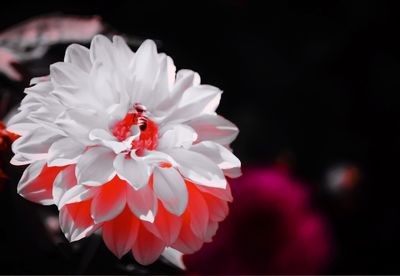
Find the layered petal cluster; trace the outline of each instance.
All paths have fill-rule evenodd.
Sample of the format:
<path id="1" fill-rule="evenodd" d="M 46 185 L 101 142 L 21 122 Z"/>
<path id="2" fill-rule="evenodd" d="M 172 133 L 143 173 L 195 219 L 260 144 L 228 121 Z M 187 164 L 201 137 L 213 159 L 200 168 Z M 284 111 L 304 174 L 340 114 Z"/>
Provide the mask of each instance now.
<path id="1" fill-rule="evenodd" d="M 22 136 L 13 143 L 14 156 L 11 162 L 16 165 L 28 165 L 18 185 L 18 192 L 29 200 L 46 205 L 56 204 L 60 211 L 60 225 L 66 237 L 72 242 L 85 237 L 100 229 L 105 243 L 118 258 L 131 251 L 136 260 L 143 264 L 153 263 L 164 251 L 166 256 L 174 256 L 178 253 L 192 253 L 213 237 L 221 220 L 228 214 L 228 203 L 233 199 L 226 178 L 240 176 L 240 162 L 231 151 L 229 144 L 236 138 L 238 131 L 237 126 L 215 113 L 221 97 L 221 89 L 208 85 L 202 85 L 198 74 L 190 70 L 176 71 L 171 57 L 158 52 L 154 42 L 148 39 L 133 53 L 121 37 L 115 36 L 112 41 L 100 35 L 93 38 L 90 49 L 74 44 L 67 48 L 64 61 L 51 65 L 49 76 L 31 80 L 33 85 L 25 90 L 26 94 L 17 113 L 9 122 L 8 129 Z"/>

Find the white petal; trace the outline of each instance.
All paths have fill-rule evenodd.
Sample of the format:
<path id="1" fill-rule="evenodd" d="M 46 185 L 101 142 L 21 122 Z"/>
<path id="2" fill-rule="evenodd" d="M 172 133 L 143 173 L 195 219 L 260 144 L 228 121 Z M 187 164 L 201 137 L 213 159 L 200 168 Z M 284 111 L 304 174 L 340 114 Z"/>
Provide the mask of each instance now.
<path id="1" fill-rule="evenodd" d="M 73 166 L 69 166 L 59 173 L 55 179 L 52 191 L 54 202 L 59 207 L 59 203 L 65 192 L 76 185 L 75 168 L 74 164 Z M 61 207 L 58 208 L 61 209 Z"/>
<path id="2" fill-rule="evenodd" d="M 36 129 L 30 133 L 19 138 L 12 144 L 12 149 L 15 153 L 19 153 L 26 157 L 33 158 L 39 160 L 47 157 L 47 154 L 50 147 L 54 142 L 61 138 L 61 136 L 57 134 L 51 132 L 46 129 L 41 127 Z"/>
<path id="3" fill-rule="evenodd" d="M 151 107 L 149 103 L 153 102 L 154 94 L 149 92 L 153 90 L 157 75 L 159 71 L 159 60 L 157 54 L 157 48 L 154 42 L 150 40 L 145 40 L 141 45 L 135 54 L 132 65 L 132 69 L 134 73 L 136 88 L 135 93 L 132 97 L 132 103 L 140 103 L 144 105 L 148 108 Z"/>
<path id="4" fill-rule="evenodd" d="M 183 122 L 188 121 L 203 114 L 213 114 L 218 106 L 221 96 L 222 91 L 215 87 L 207 85 L 200 85 L 189 88 L 183 95 L 179 103 L 177 109 L 167 118 L 171 122 L 175 121 L 178 122 Z"/>
<path id="5" fill-rule="evenodd" d="M 124 141 L 121 142 L 117 140 L 117 138 L 112 135 L 107 131 L 103 129 L 93 129 L 89 134 L 89 139 L 93 141 L 97 141 L 101 143 L 103 145 L 111 149 L 117 154 L 122 152 L 131 148 L 131 144 L 133 140 L 140 136 L 140 132 L 139 128 L 136 126 L 132 128 L 132 136 L 131 136 Z"/>
<path id="6" fill-rule="evenodd" d="M 90 83 L 91 89 L 94 93 L 96 98 L 100 103 L 100 106 L 106 108 L 113 104 L 119 103 L 119 97 L 118 92 L 114 87 L 117 82 L 118 76 L 115 71 L 112 70 L 112 67 L 108 66 L 104 63 L 100 62 L 93 63 L 92 69 L 90 73 Z"/>
<path id="7" fill-rule="evenodd" d="M 78 108 L 80 109 L 69 109 L 64 112 L 59 117 L 55 122 L 58 127 L 77 140 L 86 145 L 91 145 L 95 144 L 89 139 L 89 133 L 91 129 L 100 128 L 107 128 L 107 120 L 101 116 L 101 114 L 95 110 Z"/>
<path id="8" fill-rule="evenodd" d="M 70 138 L 62 138 L 52 144 L 48 152 L 48 166 L 63 166 L 73 164 L 75 164 L 77 160 L 84 150 L 84 146 L 80 143 Z"/>
<path id="9" fill-rule="evenodd" d="M 26 123 L 20 123 L 14 124 L 7 126 L 7 130 L 10 132 L 18 134 L 22 136 L 27 135 L 30 131 L 31 133 L 34 129 L 38 128 L 38 125 L 34 123 L 29 119 L 30 122 L 27 121 Z"/>
<path id="10" fill-rule="evenodd" d="M 52 194 L 53 184 L 56 177 L 63 168 L 57 167 L 48 168 L 44 159 L 33 163 L 26 168 L 18 184 L 17 189 L 18 193 L 25 198 L 31 201 L 45 205 L 50 205 L 54 203 Z"/>
<path id="11" fill-rule="evenodd" d="M 166 259 L 171 263 L 181 269 L 185 271 L 186 267 L 183 261 L 183 253 L 182 253 L 179 251 L 170 247 L 166 247 L 163 253 L 162 252 L 162 256 Z"/>
<path id="12" fill-rule="evenodd" d="M 90 217 L 90 210 L 88 202 L 83 202 L 64 206 L 60 211 L 59 216 L 60 227 L 62 231 L 70 242 L 74 242 L 88 236 L 98 229 L 102 225 L 100 224 L 96 225 Z"/>
<path id="13" fill-rule="evenodd" d="M 151 98 L 152 102 L 148 102 L 149 106 L 154 108 L 154 110 L 159 111 L 160 109 L 160 104 L 163 104 L 167 98 L 173 95 L 171 95 L 175 79 L 175 72 L 176 68 L 171 58 L 163 53 L 158 55 L 160 62 L 159 69 L 159 73 L 155 82 L 155 86 L 152 93 L 155 95 Z"/>
<path id="14" fill-rule="evenodd" d="M 216 142 L 223 145 L 229 145 L 237 136 L 239 131 L 237 127 L 232 123 L 221 116 L 213 114 L 203 114 L 202 116 L 195 118 L 187 123 L 197 132 L 199 141 L 203 141 L 208 140 Z"/>
<path id="15" fill-rule="evenodd" d="M 225 175 L 231 178 L 237 178 L 241 176 L 242 174 L 241 168 L 239 167 L 235 167 L 237 168 L 225 169 L 223 170 Z"/>
<path id="16" fill-rule="evenodd" d="M 136 190 L 130 187 L 127 187 L 127 203 L 130 209 L 139 219 L 153 223 L 157 212 L 157 203 L 158 205 L 157 199 L 153 191 L 148 184 L 140 189 Z"/>
<path id="17" fill-rule="evenodd" d="M 189 150 L 197 152 L 205 156 L 211 160 L 215 163 L 222 169 L 228 169 L 237 168 L 241 166 L 240 160 L 230 151 L 226 148 L 216 143 L 209 141 L 204 141 L 192 146 Z"/>
<path id="18" fill-rule="evenodd" d="M 227 183 L 222 171 L 215 163 L 201 154 L 184 149 L 171 149 L 164 151 L 168 154 L 174 158 L 178 165 L 178 168 L 182 175 L 186 178 L 197 184 L 212 187 L 221 188 L 225 188 Z"/>
<path id="19" fill-rule="evenodd" d="M 187 206 L 188 202 L 188 193 L 185 182 L 182 177 L 175 168 L 161 168 L 159 167 L 154 169 L 154 181 L 153 179 L 154 186 L 153 188 L 158 197 L 163 203 L 166 209 L 172 213 L 179 216 L 184 212 Z"/>
<path id="20" fill-rule="evenodd" d="M 71 45 L 67 47 L 64 59 L 64 62 L 69 63 L 71 63 L 75 65 L 84 71 L 88 73 L 89 73 L 92 66 L 92 61 L 91 63 L 89 51 L 86 47 L 78 44 L 71 44 Z"/>
<path id="21" fill-rule="evenodd" d="M 134 159 L 124 154 L 119 154 L 114 161 L 114 167 L 117 173 L 120 178 L 126 181 L 135 189 L 139 189 L 147 184 L 149 180 L 151 172 L 149 166 L 143 161 L 139 159 Z"/>
<path id="22" fill-rule="evenodd" d="M 52 84 L 56 87 L 60 86 L 63 87 L 86 87 L 88 82 L 88 74 L 86 73 L 80 68 L 70 63 L 58 62 L 50 65 L 50 76 Z"/>
<path id="23" fill-rule="evenodd" d="M 99 62 L 105 63 L 108 66 L 112 66 L 114 61 L 113 54 L 113 49 L 111 41 L 109 39 L 102 35 L 98 35 L 94 36 L 91 42 L 90 49 L 90 56 L 92 63 Z"/>
<path id="24" fill-rule="evenodd" d="M 182 147 L 187 148 L 192 145 L 195 140 L 196 142 L 197 136 L 195 131 L 191 127 L 184 125 L 178 124 L 180 125 L 170 125 L 160 130 L 160 137 L 158 143 L 158 149 L 160 150 L 168 148 Z"/>
<path id="25" fill-rule="evenodd" d="M 24 193 L 24 191 L 30 183 L 38 177 L 42 171 L 45 165 L 45 161 L 41 160 L 33 163 L 28 166 L 23 173 L 17 187 L 17 191 L 19 194 Z"/>
<path id="26" fill-rule="evenodd" d="M 78 180 L 78 184 L 82 185 L 95 186 L 99 186 L 111 180 L 116 174 L 113 165 L 115 155 L 112 151 L 107 148 L 100 147 L 96 147 L 88 150 L 80 157 L 77 163 L 76 170 L 76 176 Z"/>
<path id="27" fill-rule="evenodd" d="M 58 208 L 60 209 L 66 205 L 67 204 L 69 204 L 83 201 L 92 198 L 97 194 L 98 190 L 95 188 L 91 187 L 87 187 L 83 185 L 75 185 L 64 193 L 64 194 L 61 198 L 58 204 Z"/>
<path id="28" fill-rule="evenodd" d="M 144 153 L 142 157 L 140 158 L 148 164 L 153 166 L 157 166 L 161 163 L 168 163 L 172 165 L 172 166 L 176 166 L 176 163 L 173 158 L 169 155 L 163 152 L 154 150 L 155 151 L 144 151 Z"/>
<path id="29" fill-rule="evenodd" d="M 195 86 L 200 85 L 201 80 L 199 75 L 198 73 L 191 70 L 183 69 L 184 70 L 180 70 L 177 72 L 176 79 L 174 89 L 174 96 L 184 95 L 183 94 L 184 92 L 191 87 Z"/>
<path id="30" fill-rule="evenodd" d="M 125 69 L 128 68 L 134 56 L 134 54 L 122 37 L 118 36 L 113 36 L 113 45 L 116 51 L 114 51 L 115 60 L 119 67 L 121 67 Z"/>
<path id="31" fill-rule="evenodd" d="M 10 161 L 11 164 L 17 166 L 26 165 L 32 163 L 33 160 L 30 159 L 25 157 L 21 154 L 18 154 L 18 153 L 14 155 Z"/>
<path id="32" fill-rule="evenodd" d="M 175 83 L 170 94 L 169 98 L 160 103 L 157 109 L 160 110 L 160 109 L 164 111 L 165 112 L 170 111 L 170 109 L 174 106 L 178 104 L 177 99 L 181 99 L 182 96 L 185 91 L 189 88 L 200 84 L 200 76 L 196 72 L 189 70 L 184 69 L 178 71 L 176 77 Z"/>
<path id="33" fill-rule="evenodd" d="M 45 76 L 35 77 L 31 79 L 29 85 L 34 85 L 42 82 L 46 82 L 50 81 L 50 76 L 48 75 Z"/>

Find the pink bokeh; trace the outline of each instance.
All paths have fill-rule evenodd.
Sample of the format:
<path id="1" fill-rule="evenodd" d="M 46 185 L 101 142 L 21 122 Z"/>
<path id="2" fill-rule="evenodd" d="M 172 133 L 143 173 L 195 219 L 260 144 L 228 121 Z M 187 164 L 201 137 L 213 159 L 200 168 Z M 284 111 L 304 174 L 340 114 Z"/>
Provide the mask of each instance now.
<path id="1" fill-rule="evenodd" d="M 230 181 L 234 198 L 230 214 L 225 222 L 221 223 L 220 227 L 212 243 L 206 244 L 199 252 L 183 257 L 189 273 L 194 274 L 314 274 L 322 273 L 328 262 L 330 255 L 330 237 L 323 217 L 310 208 L 309 194 L 303 184 L 293 179 L 288 173 L 281 170 L 268 168 L 245 168 L 241 178 Z"/>

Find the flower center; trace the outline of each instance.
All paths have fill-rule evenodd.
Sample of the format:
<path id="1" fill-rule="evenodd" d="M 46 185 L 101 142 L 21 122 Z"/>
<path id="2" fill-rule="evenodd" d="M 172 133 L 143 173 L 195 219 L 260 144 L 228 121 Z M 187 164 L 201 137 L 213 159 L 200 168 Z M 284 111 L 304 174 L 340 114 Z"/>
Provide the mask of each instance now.
<path id="1" fill-rule="evenodd" d="M 124 119 L 116 123 L 112 129 L 112 133 L 119 141 L 123 141 L 133 135 L 131 128 L 136 125 L 140 128 L 140 134 L 139 139 L 132 141 L 131 148 L 133 150 L 137 150 L 138 155 L 144 150 L 155 150 L 157 146 L 158 140 L 158 128 L 156 124 L 145 116 L 145 108 L 139 104 L 135 104 L 134 107 L 135 111 L 130 112 L 126 115 Z"/>

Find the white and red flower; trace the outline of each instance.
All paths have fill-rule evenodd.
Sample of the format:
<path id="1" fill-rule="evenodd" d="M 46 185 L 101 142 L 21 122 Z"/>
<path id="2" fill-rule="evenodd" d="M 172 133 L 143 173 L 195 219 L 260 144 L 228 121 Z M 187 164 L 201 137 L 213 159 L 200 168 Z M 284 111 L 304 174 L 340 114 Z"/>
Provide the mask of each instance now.
<path id="1" fill-rule="evenodd" d="M 240 175 L 240 162 L 232 153 L 228 145 L 237 137 L 237 127 L 216 113 L 222 91 L 215 87 L 201 84 L 199 75 L 191 70 L 181 70 L 176 73 L 172 58 L 162 53 L 158 53 L 154 41 L 146 40 L 134 54 L 120 36 L 115 36 L 112 42 L 100 35 L 93 38 L 90 49 L 74 44 L 67 48 L 64 61 L 51 65 L 49 77 L 31 80 L 35 85 L 26 89 L 26 95 L 17 114 L 9 121 L 8 129 L 22 136 L 13 143 L 14 156 L 11 162 L 16 165 L 28 165 L 18 185 L 18 192 L 29 200 L 46 205 L 56 204 L 60 211 L 60 227 L 70 241 L 80 240 L 100 228 L 106 245 L 118 258 L 131 251 L 137 261 L 143 264 L 153 263 L 164 251 L 166 256 L 176 256 L 176 252 L 191 253 L 197 250 L 215 234 L 219 223 L 228 213 L 228 203 L 233 199 L 225 176 L 235 177 Z"/>

